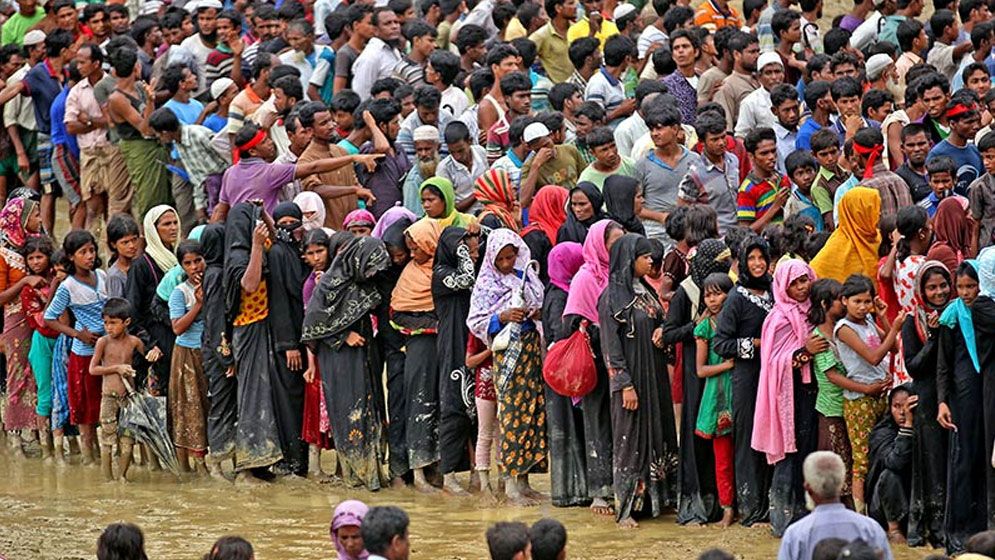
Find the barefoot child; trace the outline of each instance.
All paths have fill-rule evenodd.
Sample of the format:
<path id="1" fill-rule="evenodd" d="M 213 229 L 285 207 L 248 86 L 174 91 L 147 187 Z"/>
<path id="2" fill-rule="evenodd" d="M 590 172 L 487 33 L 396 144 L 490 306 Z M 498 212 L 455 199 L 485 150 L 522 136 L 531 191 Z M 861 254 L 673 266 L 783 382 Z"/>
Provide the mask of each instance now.
<path id="1" fill-rule="evenodd" d="M 128 274 L 133 259 L 138 255 L 140 248 L 139 228 L 137 223 L 130 214 L 120 213 L 111 217 L 107 225 L 107 244 L 111 252 L 110 264 L 107 268 L 107 288 L 109 297 L 124 297 Z"/>
<path id="2" fill-rule="evenodd" d="M 308 367 L 304 374 L 306 384 L 304 399 L 304 417 L 302 431 L 302 439 L 309 444 L 308 478 L 327 483 L 332 477 L 321 470 L 321 451 L 334 449 L 332 432 L 323 392 L 320 374 L 317 369 L 317 360 L 313 353 L 308 351 Z M 330 240 L 328 235 L 322 228 L 309 231 L 305 236 L 302 243 L 305 261 L 312 269 L 302 288 L 303 303 L 306 312 L 311 297 L 317 284 L 330 265 L 329 245 Z"/>
<path id="3" fill-rule="evenodd" d="M 37 391 L 36 415 L 43 460 L 52 456 L 52 444 L 49 434 L 50 419 L 53 403 L 52 378 L 53 350 L 59 333 L 46 326 L 43 318 L 45 309 L 54 290 L 53 284 L 55 277 L 51 264 L 53 248 L 52 240 L 46 236 L 35 236 L 27 239 L 21 250 L 30 273 L 45 280 L 36 287 L 26 283 L 20 293 L 20 299 L 28 324 L 32 331 L 30 349 L 27 357 L 34 375 Z"/>
<path id="4" fill-rule="evenodd" d="M 478 423 L 477 439 L 475 449 L 475 467 L 481 482 L 481 491 L 492 495 L 496 493 L 489 476 L 491 461 L 491 449 L 494 448 L 500 461 L 500 445 L 493 445 L 495 441 L 501 441 L 497 421 L 497 399 L 492 376 L 492 352 L 481 340 L 470 334 L 468 340 L 465 361 L 467 368 L 475 372 L 474 394 Z"/>
<path id="5" fill-rule="evenodd" d="M 703 288 L 706 312 L 694 330 L 696 342 L 696 369 L 698 377 L 706 378 L 694 433 L 700 437 L 712 440 L 714 456 L 716 483 L 720 504 L 723 510 L 721 526 L 727 527 L 732 524 L 735 513 L 733 508 L 735 495 L 734 464 L 732 433 L 732 371 L 734 364 L 732 359 L 723 360 L 714 350 L 712 341 L 716 327 L 716 319 L 733 285 L 731 278 L 725 273 L 712 273 L 704 279 Z"/>
<path id="6" fill-rule="evenodd" d="M 135 370 L 132 365 L 134 358 L 144 353 L 144 346 L 138 337 L 128 334 L 132 313 L 131 304 L 123 298 L 109 298 L 103 308 L 102 315 L 106 334 L 97 340 L 89 370 L 90 375 L 102 380 L 100 406 L 101 444 L 101 469 L 106 481 L 114 480 L 112 467 L 113 447 L 116 443 L 119 448 L 120 481 L 127 482 L 127 472 L 131 462 L 134 439 L 126 432 L 118 436 L 118 416 L 128 392 L 123 379 L 134 387 Z"/>

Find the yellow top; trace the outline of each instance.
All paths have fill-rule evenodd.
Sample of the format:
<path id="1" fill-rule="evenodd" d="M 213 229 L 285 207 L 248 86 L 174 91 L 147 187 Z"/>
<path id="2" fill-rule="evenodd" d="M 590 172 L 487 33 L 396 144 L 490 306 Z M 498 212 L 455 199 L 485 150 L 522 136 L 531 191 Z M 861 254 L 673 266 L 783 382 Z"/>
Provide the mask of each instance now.
<path id="1" fill-rule="evenodd" d="M 262 279 L 257 290 L 251 293 L 242 290 L 239 312 L 233 322 L 233 326 L 246 326 L 262 320 L 268 317 L 268 294 L 265 280 Z"/>
<path id="2" fill-rule="evenodd" d="M 569 27 L 567 35 L 568 43 L 571 43 L 577 39 L 589 36 L 590 32 L 590 25 L 588 17 L 584 17 Z M 606 42 L 609 37 L 620 34 L 617 27 L 612 21 L 602 20 L 600 31 L 594 35 L 600 41 L 602 51 Z"/>

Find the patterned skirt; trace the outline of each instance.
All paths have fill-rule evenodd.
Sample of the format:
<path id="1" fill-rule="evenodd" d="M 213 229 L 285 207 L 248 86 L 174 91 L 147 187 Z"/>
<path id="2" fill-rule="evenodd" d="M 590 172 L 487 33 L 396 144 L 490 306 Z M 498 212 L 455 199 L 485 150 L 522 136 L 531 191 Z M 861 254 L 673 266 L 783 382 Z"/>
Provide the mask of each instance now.
<path id="1" fill-rule="evenodd" d="M 521 351 L 512 371 L 508 372 L 502 366 L 508 350 L 494 354 L 494 368 L 498 402 L 498 416 L 501 440 L 501 461 L 499 465 L 502 475 L 517 476 L 546 470 L 547 447 L 544 384 L 542 376 L 542 361 L 541 336 L 534 329 L 521 334 Z"/>

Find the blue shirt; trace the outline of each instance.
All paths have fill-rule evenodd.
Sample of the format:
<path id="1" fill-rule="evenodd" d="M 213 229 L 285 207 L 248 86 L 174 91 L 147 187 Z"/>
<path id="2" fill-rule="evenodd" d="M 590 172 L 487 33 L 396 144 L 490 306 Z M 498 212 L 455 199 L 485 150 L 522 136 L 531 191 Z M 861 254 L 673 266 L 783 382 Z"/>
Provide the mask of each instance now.
<path id="1" fill-rule="evenodd" d="M 835 224 L 839 224 L 838 208 L 843 197 L 847 192 L 857 186 L 859 181 L 856 175 L 851 174 L 848 180 L 846 181 L 838 187 L 835 193 L 833 203 L 833 221 Z"/>
<path id="2" fill-rule="evenodd" d="M 810 141 L 813 134 L 823 128 L 823 127 L 812 118 L 808 118 L 799 128 L 797 134 L 795 145 L 796 149 L 801 150 L 807 150 L 811 151 Z"/>
<path id="3" fill-rule="evenodd" d="M 217 133 L 224 129 L 227 125 L 228 119 L 215 114 L 212 114 L 205 118 L 202 124 L 213 132 Z"/>
<path id="4" fill-rule="evenodd" d="M 46 134 L 51 134 L 51 115 L 50 108 L 55 99 L 64 89 L 57 72 L 51 67 L 47 58 L 28 71 L 24 78 L 24 88 L 23 93 L 30 96 L 33 101 L 35 114 L 39 132 Z"/>
<path id="5" fill-rule="evenodd" d="M 108 297 L 106 290 L 106 273 L 101 270 L 96 270 L 96 288 L 80 281 L 74 276 L 68 276 L 58 288 L 44 314 L 44 320 L 56 320 L 68 309 L 72 311 L 76 321 L 74 326 L 76 330 L 86 329 L 102 337 L 105 333 L 102 315 L 103 306 Z M 78 339 L 74 339 L 72 343 L 71 352 L 79 356 L 92 356 L 94 352 L 94 347 L 86 344 Z"/>
<path id="6" fill-rule="evenodd" d="M 892 560 L 893 556 L 885 533 L 876 520 L 849 510 L 839 503 L 819 505 L 809 514 L 787 528 L 782 539 L 777 560 L 810 560 L 815 546 L 822 540 L 828 538 L 838 538 L 848 541 L 863 539 L 871 546 L 882 550 L 884 560 Z"/>
<path id="7" fill-rule="evenodd" d="M 967 144 L 963 147 L 954 146 L 946 139 L 933 146 L 927 157 L 927 162 L 935 157 L 944 156 L 952 157 L 956 167 L 956 181 L 954 192 L 963 196 L 969 196 L 969 185 L 984 172 L 983 162 L 978 149 L 972 144 Z"/>
<path id="8" fill-rule="evenodd" d="M 186 103 L 181 103 L 173 99 L 169 99 L 163 106 L 168 108 L 174 113 L 181 124 L 196 124 L 198 118 L 203 110 L 203 105 L 195 99 L 191 99 Z"/>
<path id="9" fill-rule="evenodd" d="M 184 282 L 173 289 L 168 302 L 170 320 L 175 320 L 183 317 L 193 305 L 194 299 L 194 289 L 188 282 Z M 176 337 L 175 344 L 181 347 L 191 349 L 200 349 L 202 345 L 201 341 L 204 328 L 203 313 L 199 313 L 197 317 L 187 330 Z"/>
<path id="10" fill-rule="evenodd" d="M 71 153 L 78 159 L 80 155 L 79 147 L 75 136 L 68 134 L 64 120 L 66 105 L 66 99 L 70 88 L 67 85 L 52 103 L 50 112 L 51 124 L 51 143 L 54 145 L 66 145 Z"/>

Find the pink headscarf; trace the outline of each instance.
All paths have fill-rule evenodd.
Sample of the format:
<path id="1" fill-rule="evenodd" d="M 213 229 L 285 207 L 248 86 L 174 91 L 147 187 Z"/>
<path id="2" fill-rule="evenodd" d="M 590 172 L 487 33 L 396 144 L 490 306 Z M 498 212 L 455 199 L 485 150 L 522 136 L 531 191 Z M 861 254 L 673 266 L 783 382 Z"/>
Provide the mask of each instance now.
<path id="1" fill-rule="evenodd" d="M 570 283 L 584 262 L 582 244 L 574 242 L 564 242 L 556 245 L 550 252 L 548 256 L 548 270 L 551 284 L 566 292 L 570 292 Z"/>
<path id="2" fill-rule="evenodd" d="M 796 452 L 794 413 L 792 363 L 795 352 L 804 345 L 812 329 L 807 320 L 807 314 L 810 308 L 810 301 L 797 302 L 788 295 L 787 289 L 793 281 L 807 275 L 814 283 L 817 274 L 802 260 L 792 259 L 778 265 L 775 271 L 772 287 L 775 305 L 763 324 L 761 339 L 762 357 L 754 421 L 754 425 L 765 427 L 753 431 L 751 444 L 754 449 L 765 454 L 769 464 L 774 464 L 782 460 L 786 454 Z M 803 382 L 808 383 L 811 378 L 811 369 L 807 363 L 801 370 Z"/>
<path id="3" fill-rule="evenodd" d="M 347 214 L 343 221 L 343 229 L 347 229 L 352 226 L 367 226 L 371 228 L 371 231 L 376 225 L 376 218 L 370 211 L 363 209 L 356 209 Z"/>
<path id="4" fill-rule="evenodd" d="M 590 227 L 583 245 L 583 264 L 571 283 L 563 315 L 573 314 L 581 316 L 595 324 L 599 324 L 597 305 L 600 297 L 609 282 L 609 253 L 605 243 L 605 234 L 608 227 L 614 221 L 605 219 L 597 222 Z"/>
<path id="5" fill-rule="evenodd" d="M 365 503 L 357 500 L 347 500 L 342 502 L 335 508 L 331 523 L 330 532 L 340 560 L 362 560 L 368 557 L 369 553 L 364 549 L 358 557 L 353 557 L 348 554 L 337 538 L 337 531 L 341 528 L 347 526 L 361 526 L 363 520 L 369 509 Z"/>

